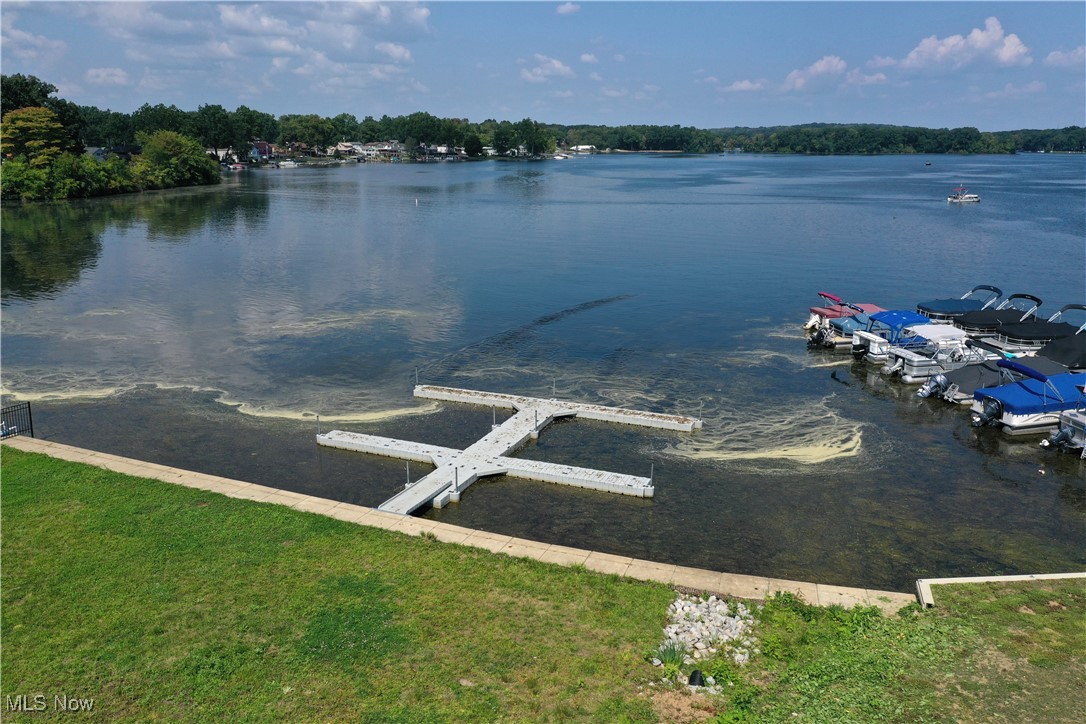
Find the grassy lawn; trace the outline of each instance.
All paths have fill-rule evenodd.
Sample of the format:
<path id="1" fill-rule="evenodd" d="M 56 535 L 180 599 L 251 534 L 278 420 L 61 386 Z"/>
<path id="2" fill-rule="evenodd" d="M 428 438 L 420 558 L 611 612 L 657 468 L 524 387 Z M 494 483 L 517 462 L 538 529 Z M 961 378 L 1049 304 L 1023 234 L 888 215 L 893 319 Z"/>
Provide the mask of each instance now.
<path id="1" fill-rule="evenodd" d="M 2 458 L 2 643 L 0 718 L 9 721 L 65 715 L 54 710 L 54 696 L 95 699 L 91 717 L 104 720 L 340 720 L 425 722 L 506 721 L 730 721 L 1079 720 L 1083 710 L 1086 601 L 1081 582 L 935 590 L 939 608 L 886 619 L 872 609 L 815 609 L 787 596 L 770 601 L 759 613 L 759 654 L 744 668 L 722 658 L 700 665 L 721 683 L 722 694 L 690 696 L 685 687 L 668 686 L 648 659 L 660 644 L 673 591 L 667 587 L 535 562 L 359 526 L 285 508 L 239 500 L 4 448 Z M 28 710 L 42 694 L 45 712 L 14 712 L 21 694 Z"/>

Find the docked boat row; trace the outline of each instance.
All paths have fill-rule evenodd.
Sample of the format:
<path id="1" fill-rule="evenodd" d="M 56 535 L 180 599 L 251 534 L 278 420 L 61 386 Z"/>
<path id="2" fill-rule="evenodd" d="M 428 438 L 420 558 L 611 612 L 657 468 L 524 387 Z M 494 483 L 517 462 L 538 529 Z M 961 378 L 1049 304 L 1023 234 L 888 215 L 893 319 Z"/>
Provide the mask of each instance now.
<path id="1" fill-rule="evenodd" d="M 871 303 L 851 303 L 825 291 L 817 293 L 822 303 L 812 307 L 805 327 L 808 347 L 850 352 L 858 362 L 879 366 L 881 373 L 907 384 L 921 384 L 917 396 L 970 405 L 973 426 L 992 426 L 1012 435 L 1051 433 L 1044 446 L 1077 451 L 1086 458 L 1086 304 L 1067 304 L 1046 318 L 1038 315 L 1043 300 L 1033 294 L 1017 293 L 1004 298 L 1000 288 L 980 284 L 959 297 L 921 302 L 911 309 L 885 309 Z"/>

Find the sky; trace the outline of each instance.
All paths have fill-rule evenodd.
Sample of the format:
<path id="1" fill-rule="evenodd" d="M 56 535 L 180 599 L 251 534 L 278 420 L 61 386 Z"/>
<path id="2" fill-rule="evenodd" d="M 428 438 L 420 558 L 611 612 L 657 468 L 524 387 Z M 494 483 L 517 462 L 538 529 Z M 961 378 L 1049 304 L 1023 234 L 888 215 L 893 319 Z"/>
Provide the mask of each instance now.
<path id="1" fill-rule="evenodd" d="M 76 103 L 130 113 L 145 103 L 175 105 L 186 111 L 216 103 L 231 111 L 242 105 L 271 114 L 397 116 L 422 111 L 441 117 L 600 125 L 653 124 L 709 128 L 830 123 L 879 123 L 937 128 L 974 127 L 987 131 L 1086 126 L 1086 2 L 706 2 L 563 1 L 559 2 L 188 2 L 23 2 L 0 0 L 0 73 L 33 75 L 58 87 L 58 96 Z"/>

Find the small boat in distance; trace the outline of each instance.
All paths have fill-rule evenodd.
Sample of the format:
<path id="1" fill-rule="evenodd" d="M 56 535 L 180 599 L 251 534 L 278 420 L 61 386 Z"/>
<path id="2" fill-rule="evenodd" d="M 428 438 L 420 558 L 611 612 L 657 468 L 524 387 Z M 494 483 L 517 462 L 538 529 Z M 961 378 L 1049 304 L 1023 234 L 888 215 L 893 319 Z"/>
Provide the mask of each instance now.
<path id="1" fill-rule="evenodd" d="M 979 195 L 972 193 L 967 193 L 967 188 L 963 186 L 959 186 L 954 191 L 954 193 L 949 194 L 947 198 L 948 203 L 974 203 L 982 201 Z"/>

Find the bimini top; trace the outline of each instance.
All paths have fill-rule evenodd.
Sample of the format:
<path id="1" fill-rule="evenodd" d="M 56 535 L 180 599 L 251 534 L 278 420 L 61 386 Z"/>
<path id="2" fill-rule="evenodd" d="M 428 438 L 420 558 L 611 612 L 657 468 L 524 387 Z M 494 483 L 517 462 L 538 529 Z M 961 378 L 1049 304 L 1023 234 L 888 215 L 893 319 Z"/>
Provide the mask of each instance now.
<path id="1" fill-rule="evenodd" d="M 1003 324 L 995 330 L 997 337 L 1010 341 L 1037 342 L 1042 342 L 1069 336 L 1077 333 L 1084 326 L 1061 321 L 1064 313 L 1069 310 L 1086 310 L 1086 305 L 1076 304 L 1068 304 L 1046 320 L 1036 320 Z"/>
<path id="2" fill-rule="evenodd" d="M 872 329 L 878 326 L 883 326 L 893 330 L 899 330 L 906 326 L 918 324 L 925 324 L 931 321 L 928 317 L 919 313 L 909 310 L 888 310 L 874 313 L 870 315 Z"/>
<path id="3" fill-rule="evenodd" d="M 1086 331 L 1072 335 L 1052 340 L 1037 352 L 1038 359 L 1045 358 L 1066 366 L 1072 371 L 1081 370 L 1086 370 Z"/>
<path id="4" fill-rule="evenodd" d="M 1029 294 L 1013 294 L 997 307 L 966 312 L 953 320 L 955 325 L 973 332 L 989 332 L 994 330 L 1002 324 L 1014 323 L 1022 321 L 1031 321 L 1042 303 L 1041 299 Z"/>
<path id="5" fill-rule="evenodd" d="M 809 308 L 810 313 L 820 316 L 826 319 L 833 319 L 853 316 L 859 313 L 870 313 L 883 310 L 875 304 L 867 303 L 856 304 L 845 302 L 840 298 L 827 292 L 821 291 L 817 295 L 828 303 L 821 306 L 813 306 Z"/>
<path id="6" fill-rule="evenodd" d="M 963 330 L 948 324 L 938 324 L 926 323 L 909 325 L 907 329 L 903 331 L 902 340 L 915 337 L 921 337 L 935 343 L 951 340 L 964 340 L 968 334 Z"/>
<path id="7" fill-rule="evenodd" d="M 930 317 L 955 317 L 970 311 L 986 309 L 999 299 L 1002 295 L 1002 290 L 994 286 L 978 285 L 960 298 L 952 299 L 942 299 L 922 302 L 917 305 L 917 311 Z"/>
<path id="8" fill-rule="evenodd" d="M 1075 408 L 1084 398 L 1083 390 L 1086 385 L 1086 373 L 1064 373 L 1048 376 L 1012 360 L 999 360 L 996 365 L 1028 376 L 1015 382 L 995 387 L 981 388 L 974 392 L 974 400 L 995 399 L 1002 403 L 1004 411 L 1013 414 L 1035 414 Z"/>

